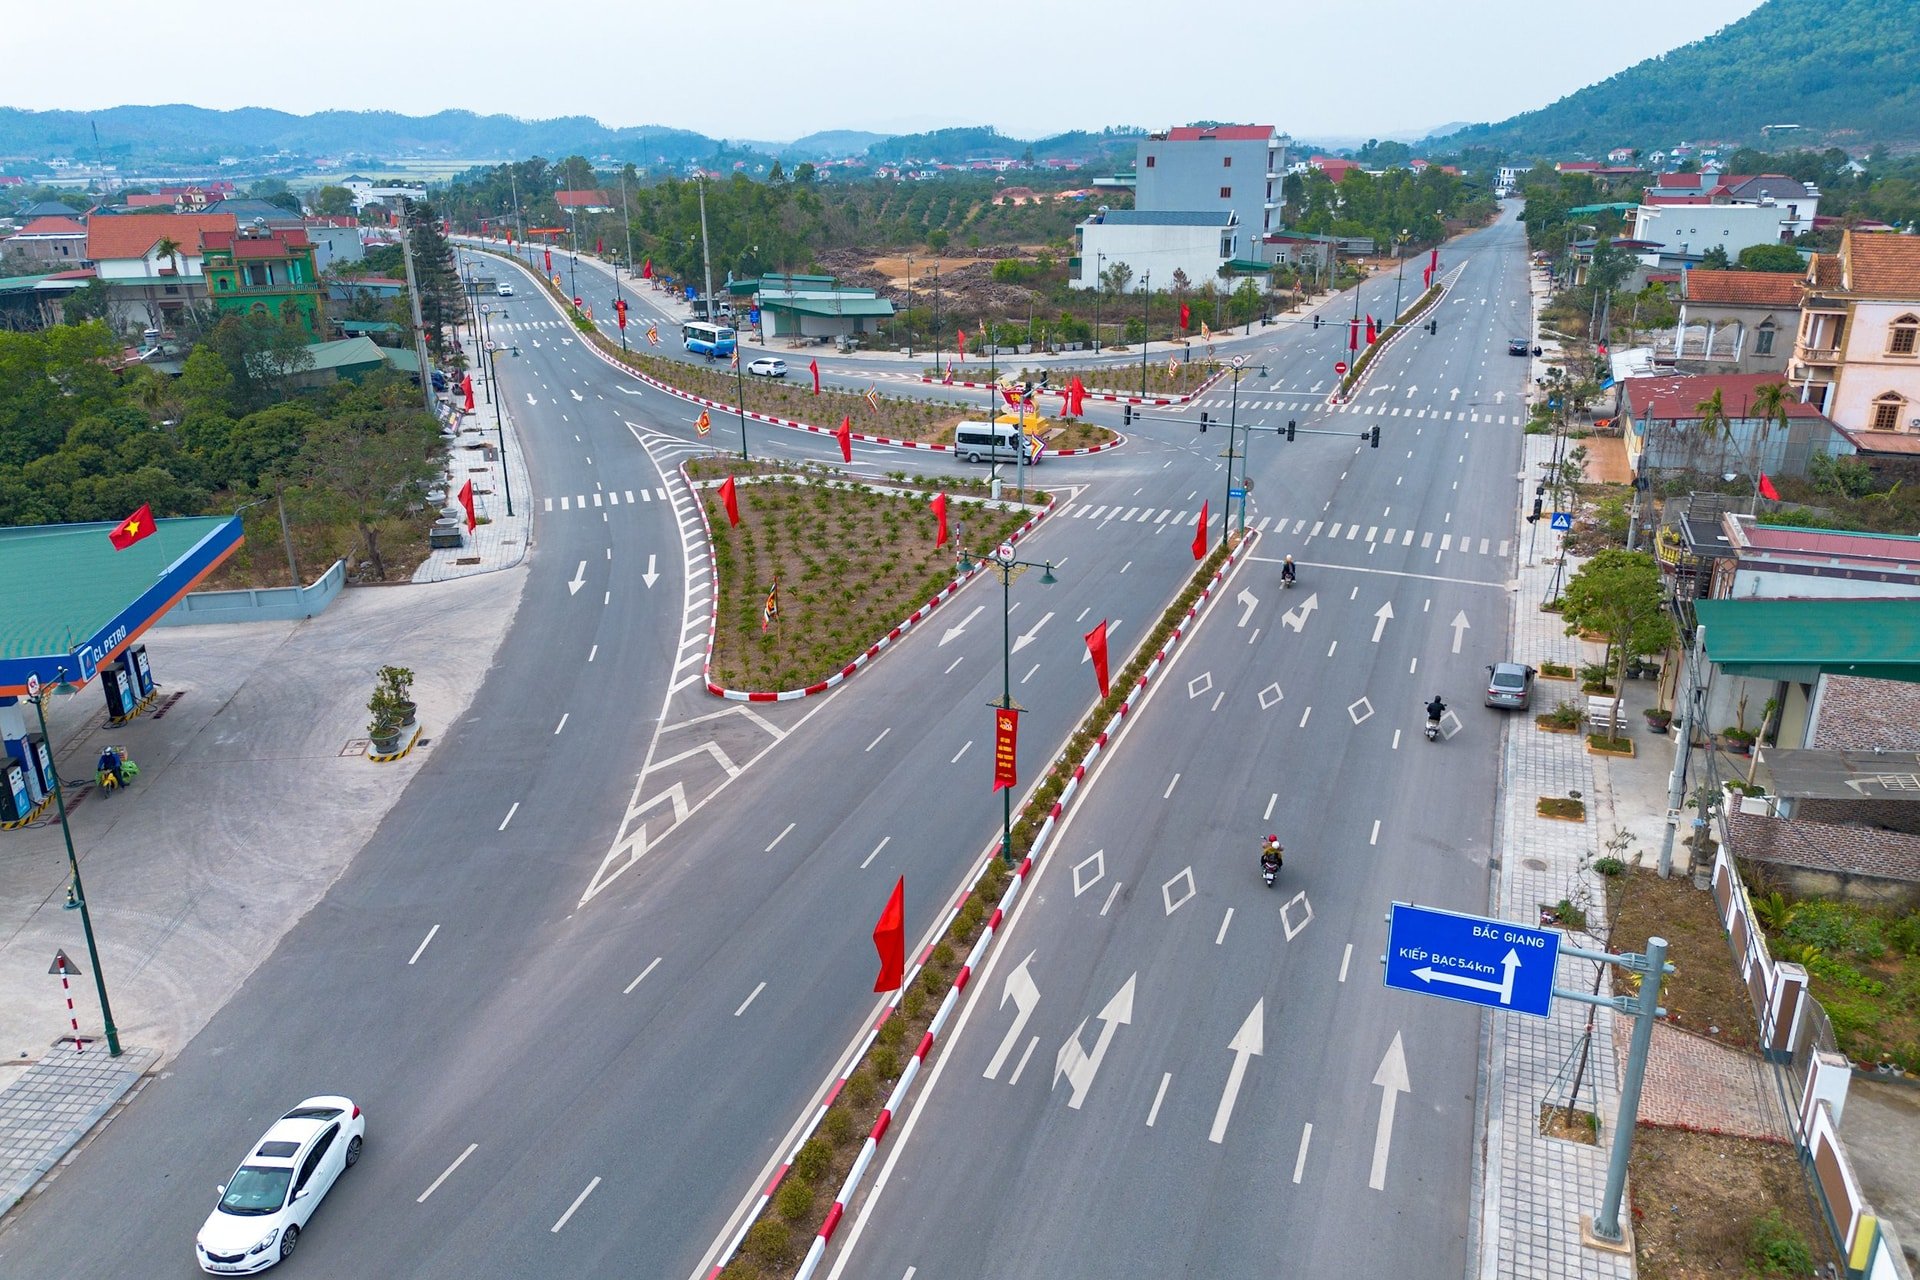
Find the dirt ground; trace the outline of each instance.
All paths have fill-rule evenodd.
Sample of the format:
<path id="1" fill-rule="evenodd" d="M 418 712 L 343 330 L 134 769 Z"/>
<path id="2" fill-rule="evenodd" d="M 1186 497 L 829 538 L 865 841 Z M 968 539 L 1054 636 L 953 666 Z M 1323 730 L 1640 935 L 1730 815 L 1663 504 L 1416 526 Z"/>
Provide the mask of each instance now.
<path id="1" fill-rule="evenodd" d="M 1690 878 L 1680 874 L 1663 880 L 1651 869 L 1632 869 L 1608 882 L 1616 920 L 1610 947 L 1619 952 L 1643 952 L 1648 937 L 1656 933 L 1669 941 L 1669 960 L 1676 970 L 1665 979 L 1660 996 L 1671 1023 L 1749 1051 L 1757 1046 L 1757 1025 L 1745 991 L 1739 981 L 1709 893 L 1695 889 Z"/>
<path id="2" fill-rule="evenodd" d="M 1630 484 L 1633 477 L 1626 453 L 1624 439 L 1617 436 L 1611 437 L 1594 435 L 1581 441 L 1589 452 L 1584 474 L 1589 481 L 1600 483 Z"/>
<path id="3" fill-rule="evenodd" d="M 1629 1174 L 1639 1280 L 1722 1280 L 1730 1276 L 1773 1273 L 1748 1270 L 1748 1241 L 1753 1222 L 1775 1207 L 1808 1244 L 1815 1262 L 1835 1261 L 1825 1227 L 1815 1218 L 1816 1210 L 1794 1151 L 1788 1145 L 1642 1126 L 1635 1133 Z"/>

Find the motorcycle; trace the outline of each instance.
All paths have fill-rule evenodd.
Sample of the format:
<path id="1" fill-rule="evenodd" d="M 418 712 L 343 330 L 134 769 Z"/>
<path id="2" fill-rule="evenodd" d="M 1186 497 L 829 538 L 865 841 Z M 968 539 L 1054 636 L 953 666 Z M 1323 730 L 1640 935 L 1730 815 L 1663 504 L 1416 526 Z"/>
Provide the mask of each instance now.
<path id="1" fill-rule="evenodd" d="M 1439 737 L 1442 723 L 1438 717 L 1430 717 L 1426 723 L 1424 733 L 1428 741 L 1436 741 Z"/>
<path id="2" fill-rule="evenodd" d="M 1262 843 L 1260 859 L 1262 876 L 1266 886 L 1272 888 L 1283 862 L 1281 846 L 1277 843 L 1277 838 L 1272 837 Z"/>

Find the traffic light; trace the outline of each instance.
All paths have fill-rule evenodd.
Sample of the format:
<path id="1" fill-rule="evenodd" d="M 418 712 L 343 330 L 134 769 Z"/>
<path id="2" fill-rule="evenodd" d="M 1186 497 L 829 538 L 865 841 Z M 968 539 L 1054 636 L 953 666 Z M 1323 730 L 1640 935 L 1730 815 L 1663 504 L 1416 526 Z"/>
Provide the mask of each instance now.
<path id="1" fill-rule="evenodd" d="M 1316 332 L 1321 328 L 1322 322 L 1322 317 L 1316 313 L 1313 318 L 1313 328 Z"/>
<path id="2" fill-rule="evenodd" d="M 1202 434 L 1206 432 L 1209 424 L 1209 416 L 1206 411 L 1202 411 L 1200 415 L 1199 424 L 1199 430 Z"/>
<path id="3" fill-rule="evenodd" d="M 1370 436 L 1370 447 L 1378 449 L 1380 441 L 1380 427 L 1377 425 L 1371 429 Z"/>
<path id="4" fill-rule="evenodd" d="M 1527 517 L 1527 523 L 1532 524 L 1537 523 L 1542 513 L 1543 499 L 1539 496 L 1534 496 L 1531 513 Z"/>
<path id="5" fill-rule="evenodd" d="M 1430 335 L 1437 335 L 1437 318 L 1430 320 L 1426 326 Z"/>
<path id="6" fill-rule="evenodd" d="M 1296 421 L 1290 419 L 1287 424 L 1285 431 L 1286 439 L 1291 442 L 1295 439 Z"/>
<path id="7" fill-rule="evenodd" d="M 1123 407 L 1123 425 L 1131 425 L 1133 414 L 1132 404 L 1128 404 Z"/>

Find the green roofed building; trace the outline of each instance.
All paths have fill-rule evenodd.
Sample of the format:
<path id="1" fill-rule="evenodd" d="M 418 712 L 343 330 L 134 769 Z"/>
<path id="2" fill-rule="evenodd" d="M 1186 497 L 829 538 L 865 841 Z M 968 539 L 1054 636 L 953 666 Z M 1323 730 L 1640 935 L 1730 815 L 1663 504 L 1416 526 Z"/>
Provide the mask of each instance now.
<path id="1" fill-rule="evenodd" d="M 754 305 L 760 309 L 763 342 L 776 339 L 831 338 L 874 332 L 895 314 L 894 304 L 872 289 L 841 286 L 832 276 L 771 274 L 762 277 L 753 291 Z"/>

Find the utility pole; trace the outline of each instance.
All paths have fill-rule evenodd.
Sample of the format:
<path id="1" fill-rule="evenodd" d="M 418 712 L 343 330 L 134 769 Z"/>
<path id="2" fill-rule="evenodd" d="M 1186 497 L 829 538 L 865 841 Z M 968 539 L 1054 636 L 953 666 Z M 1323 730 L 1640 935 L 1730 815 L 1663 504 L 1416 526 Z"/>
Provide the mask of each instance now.
<path id="1" fill-rule="evenodd" d="M 1150 271 L 1142 274 L 1143 316 L 1143 325 L 1141 349 L 1141 386 L 1140 393 L 1143 401 L 1147 394 L 1147 368 L 1149 333 L 1150 277 Z"/>
<path id="2" fill-rule="evenodd" d="M 702 176 L 698 184 L 702 253 L 703 258 L 706 308 L 706 318 L 709 323 L 718 324 L 717 310 L 713 296 L 710 249 L 707 218 L 704 199 L 705 180 Z"/>
<path id="3" fill-rule="evenodd" d="M 419 382 L 423 395 L 424 406 L 428 414 L 437 418 L 437 410 L 432 383 L 432 371 L 424 331 L 424 324 L 417 283 L 411 240 L 413 225 L 412 201 L 402 198 L 405 225 L 401 242 L 416 355 L 419 367 Z"/>
<path id="4" fill-rule="evenodd" d="M 625 234 L 625 266 L 629 274 L 632 274 L 631 218 L 625 176 L 625 165 L 620 171 L 623 219 L 623 227 Z M 616 297 L 620 297 L 619 286 L 619 272 L 616 268 L 614 275 L 616 286 Z M 622 331 L 624 347 L 624 327 Z"/>

